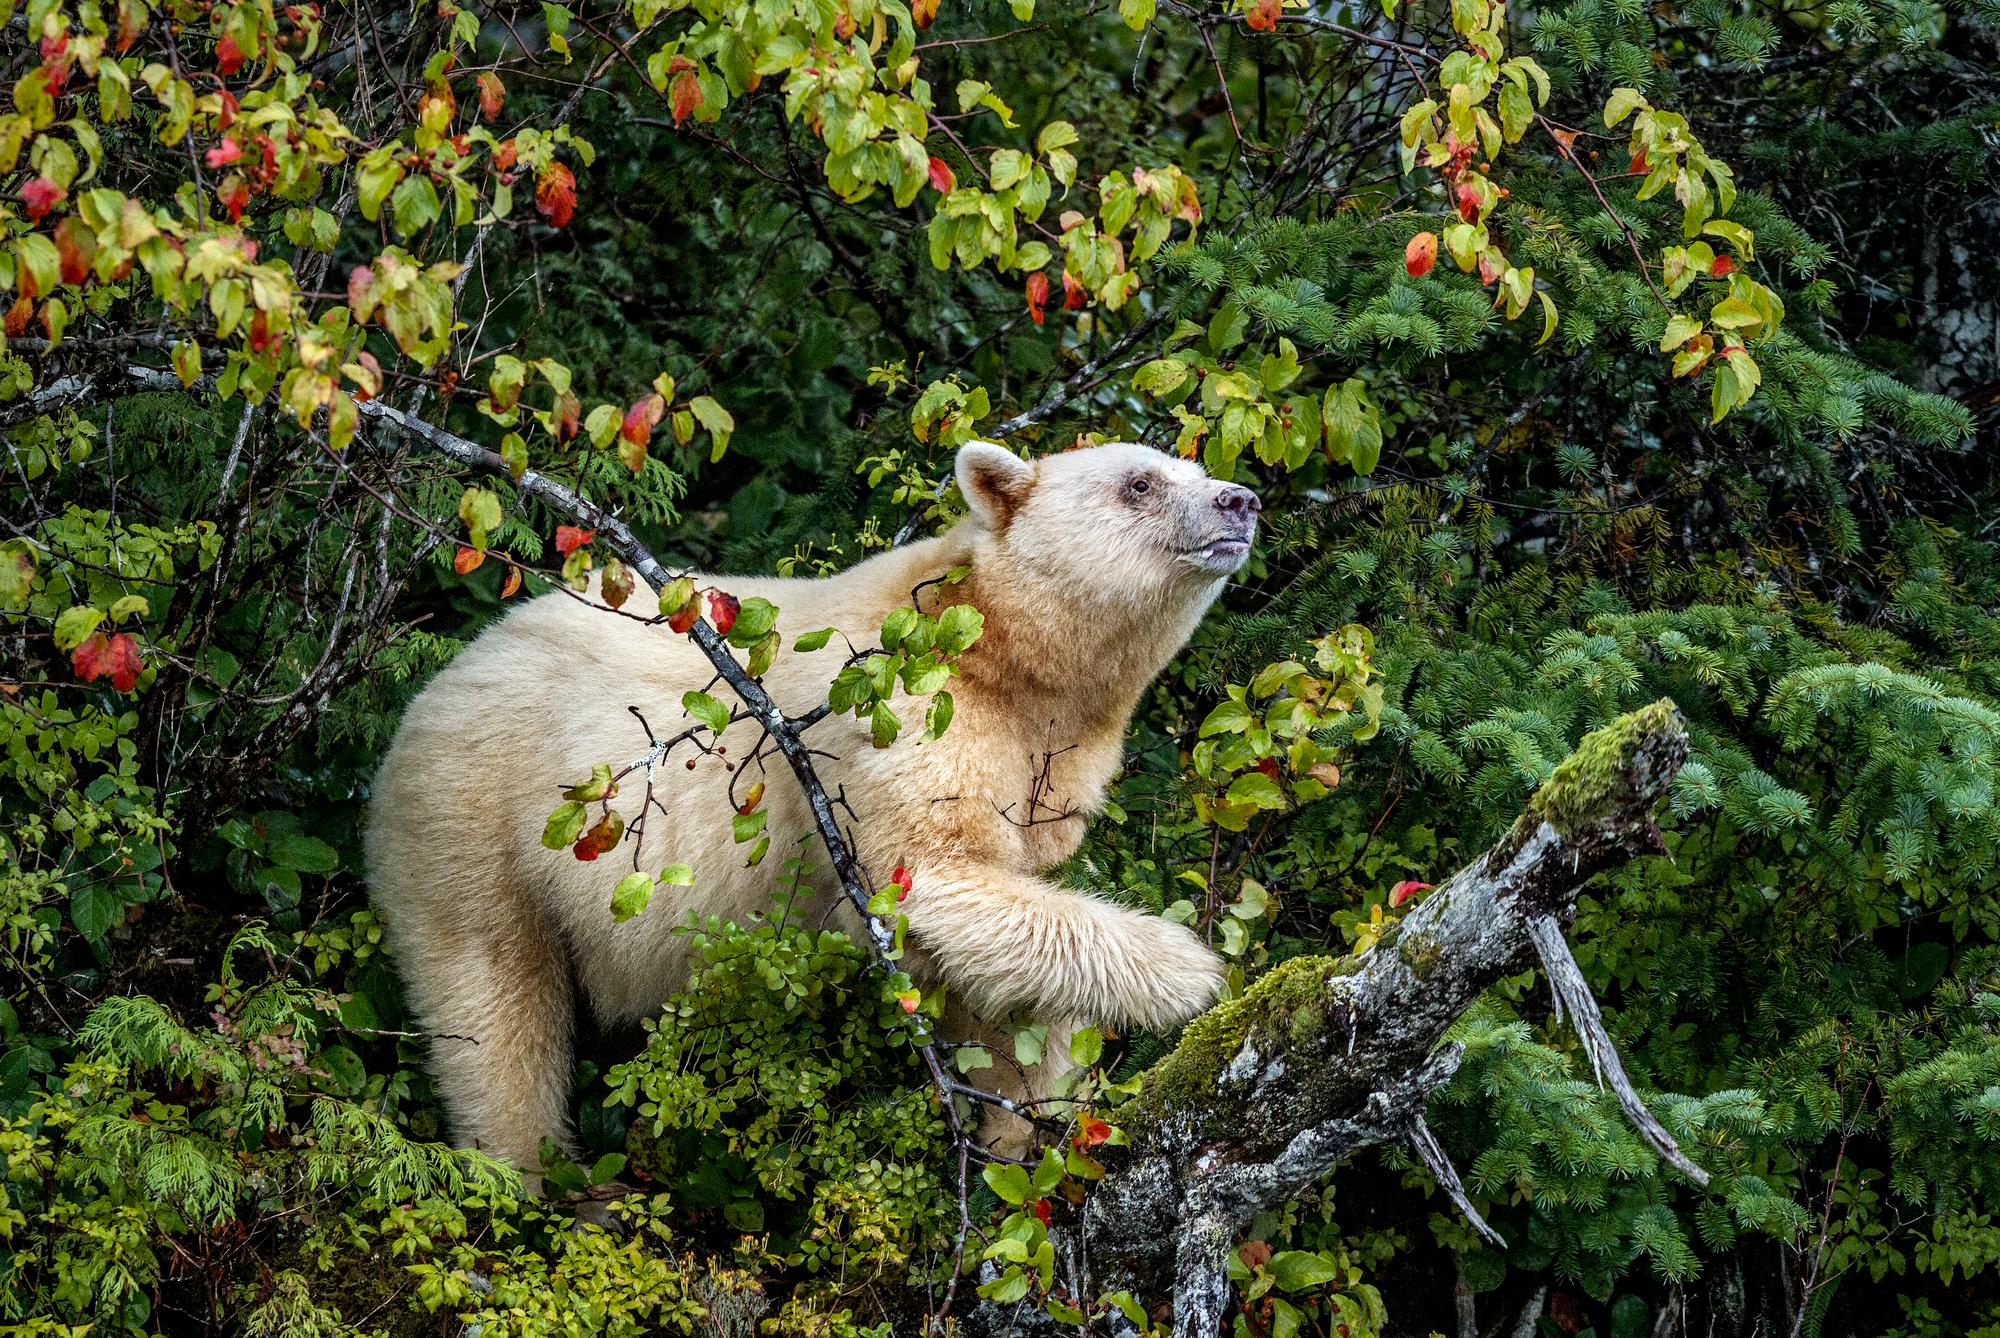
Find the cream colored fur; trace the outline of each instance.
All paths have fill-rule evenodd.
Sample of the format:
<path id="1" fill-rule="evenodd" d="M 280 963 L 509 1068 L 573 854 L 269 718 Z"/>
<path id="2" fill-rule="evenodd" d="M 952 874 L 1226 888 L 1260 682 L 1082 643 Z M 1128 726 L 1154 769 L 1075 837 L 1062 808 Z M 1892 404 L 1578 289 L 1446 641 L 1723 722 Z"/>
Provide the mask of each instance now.
<path id="1" fill-rule="evenodd" d="M 948 1035 L 991 1040 L 990 1020 L 1044 1020 L 1057 1040 L 1080 1022 L 1168 1027 L 1203 1009 L 1216 995 L 1221 964 L 1186 927 L 1051 883 L 1040 875 L 1073 853 L 1120 765 L 1123 734 L 1141 691 L 1182 646 L 1243 552 L 1230 541 L 1254 524 L 1255 498 L 1190 464 L 1136 445 L 1112 444 L 1023 463 L 997 446 L 974 444 L 961 451 L 957 470 L 972 513 L 946 535 L 881 554 L 827 580 L 704 577 L 739 597 L 762 596 L 780 606 L 785 645 L 764 684 L 795 715 L 821 702 L 848 649 L 840 637 L 811 655 L 788 649 L 798 634 L 831 624 L 858 648 L 876 644 L 882 619 L 922 583 L 967 563 L 966 581 L 921 592 L 926 609 L 967 601 L 983 611 L 986 630 L 952 683 L 957 715 L 942 740 L 921 744 L 921 702 L 907 702 L 902 737 L 879 751 L 853 717 L 828 718 L 810 731 L 823 779 L 852 805 L 859 858 L 877 886 L 901 863 L 915 878 L 906 902 L 915 975 L 950 984 Z M 741 921 L 770 909 L 777 868 L 812 827 L 800 792 L 778 759 L 769 761 L 770 859 L 751 869 L 730 836 L 729 778 L 719 757 L 685 768 L 683 746 L 660 773 L 669 822 L 655 814 L 645 829 L 640 867 L 692 864 L 692 888 L 663 888 L 643 915 L 620 925 L 609 912 L 610 887 L 633 866 L 630 843 L 592 863 L 541 847 L 538 836 L 562 786 L 645 754 L 634 705 L 661 734 L 684 729 L 681 694 L 710 684 L 713 670 L 687 639 L 555 592 L 531 601 L 479 636 L 413 702 L 375 782 L 366 848 L 374 892 L 417 1018 L 433 1036 L 431 1064 L 459 1139 L 533 1170 L 543 1136 L 565 1140 L 575 993 L 608 1023 L 649 1017 L 685 979 L 688 911 Z M 794 913 L 852 923 L 816 843 L 816 901 Z M 1006 1060 L 981 1073 L 1019 1097 L 1044 1095 L 1060 1064 L 1023 1076 Z M 758 734 L 746 721 L 725 736 L 729 759 L 747 758 Z M 629 823 L 638 817 L 643 787 L 632 777 L 613 802 Z M 1050 754 L 1041 808 L 1029 811 L 1030 791 Z M 642 588 L 624 611 L 648 616 L 658 607 Z"/>

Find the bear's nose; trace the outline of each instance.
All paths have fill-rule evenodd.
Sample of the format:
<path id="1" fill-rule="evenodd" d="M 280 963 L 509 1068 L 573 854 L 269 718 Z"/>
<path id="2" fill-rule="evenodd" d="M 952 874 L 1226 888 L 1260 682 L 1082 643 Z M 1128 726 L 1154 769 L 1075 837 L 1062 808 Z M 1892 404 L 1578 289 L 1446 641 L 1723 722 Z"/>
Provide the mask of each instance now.
<path id="1" fill-rule="evenodd" d="M 1261 512 L 1261 500 L 1254 491 L 1239 485 L 1227 485 L 1216 495 L 1215 504 L 1219 510 L 1230 516 L 1242 518 L 1253 516 Z"/>

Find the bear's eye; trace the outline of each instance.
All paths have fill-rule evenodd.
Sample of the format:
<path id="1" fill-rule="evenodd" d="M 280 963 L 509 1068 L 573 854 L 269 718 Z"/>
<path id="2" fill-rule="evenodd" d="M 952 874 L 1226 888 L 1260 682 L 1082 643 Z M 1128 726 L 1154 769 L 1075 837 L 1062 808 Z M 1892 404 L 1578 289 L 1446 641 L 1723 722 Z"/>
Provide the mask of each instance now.
<path id="1" fill-rule="evenodd" d="M 1133 480 L 1130 485 L 1130 491 L 1136 494 L 1144 494 L 1150 491 L 1150 483 L 1148 479 L 1142 477 Z"/>

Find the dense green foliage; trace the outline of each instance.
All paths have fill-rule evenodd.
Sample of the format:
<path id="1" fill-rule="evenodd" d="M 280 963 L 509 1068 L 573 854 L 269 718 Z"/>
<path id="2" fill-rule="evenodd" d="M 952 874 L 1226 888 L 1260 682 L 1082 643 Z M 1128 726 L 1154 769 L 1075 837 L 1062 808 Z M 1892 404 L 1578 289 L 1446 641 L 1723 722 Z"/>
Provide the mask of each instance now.
<path id="1" fill-rule="evenodd" d="M 2000 583 L 1997 270 L 1985 235 L 2000 199 L 2000 14 L 1988 3 L 1442 5 L 753 4 L 301 6 L 0 1 L 14 112 L 0 117 L 0 440 L 0 1333 L 510 1333 L 915 1333 L 940 1307 L 959 1252 L 961 1168 L 900 1018 L 861 946 L 790 919 L 689 927 L 698 973 L 645 1034 L 591 1037 L 576 1076 L 585 1165 L 553 1164 L 544 1201 L 480 1155 L 450 1151 L 365 891 L 357 841 L 373 764 L 412 691 L 504 606 L 602 558 L 555 535 L 572 518 L 414 447 L 356 404 L 387 402 L 565 480 L 634 523 L 663 560 L 718 572 L 831 570 L 951 518 L 950 449 L 989 432 L 1032 454 L 1087 436 L 1180 448 L 1260 489 L 1266 525 L 1249 567 L 1141 708 L 1115 802 L 1067 876 L 1204 926 L 1249 979 L 1305 953 L 1366 951 L 1408 902 L 1494 840 L 1579 737 L 1623 709 L 1671 696 L 1695 737 L 1664 821 L 1669 851 L 1594 882 L 1571 935 L 1633 1073 L 1715 1185 L 1699 1192 L 1658 1163 L 1596 1083 L 1533 975 L 1502 983 L 1459 1028 L 1468 1060 L 1430 1117 L 1506 1249 L 1484 1245 L 1416 1166 L 1373 1156 L 1248 1231 L 1235 1268 L 1244 1334 L 1486 1332 L 1540 1314 L 1544 1332 L 1990 1335 L 2000 1331 Z M 1020 1223 L 1094 1174 L 1089 1123 L 1060 1160 L 992 1185 Z M 970 1199 L 966 1262 L 1036 1263 L 984 1190 Z M 1308 664 L 1339 698 L 1273 746 L 1246 714 L 1304 701 Z M 1106 1114 L 1127 1080 L 1173 1039 L 1134 1036 L 1105 1051 Z M 1155 1318 L 1165 1298 L 1069 1297 L 1054 1303 Z M 615 1227 L 571 1229 L 579 1201 Z"/>

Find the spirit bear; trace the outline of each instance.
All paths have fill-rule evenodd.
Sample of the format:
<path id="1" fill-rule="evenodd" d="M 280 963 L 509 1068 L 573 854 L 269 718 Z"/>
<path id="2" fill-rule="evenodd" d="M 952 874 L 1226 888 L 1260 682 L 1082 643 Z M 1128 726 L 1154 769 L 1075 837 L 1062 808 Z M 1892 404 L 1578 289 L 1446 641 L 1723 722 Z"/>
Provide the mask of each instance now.
<path id="1" fill-rule="evenodd" d="M 984 634 L 962 655 L 952 723 L 935 742 L 907 727 L 889 748 L 873 748 L 866 721 L 832 716 L 811 728 L 822 778 L 851 804 L 858 859 L 879 885 L 898 864 L 908 868 L 909 971 L 923 984 L 948 984 L 947 1039 L 997 1040 L 992 1022 L 1046 1022 L 1055 1056 L 1068 1029 L 1090 1023 L 1167 1028 L 1203 1010 L 1218 994 L 1222 963 L 1188 928 L 1042 878 L 1075 851 L 1121 762 L 1123 736 L 1142 691 L 1180 648 L 1249 550 L 1261 503 L 1250 489 L 1210 479 L 1199 466 L 1135 444 L 1108 444 L 1025 462 L 994 444 L 968 443 L 955 462 L 969 514 L 946 534 L 872 557 L 829 579 L 703 578 L 737 595 L 776 603 L 786 640 L 830 624 L 856 648 L 875 646 L 884 616 L 900 606 L 970 603 L 984 614 Z M 647 752 L 633 706 L 663 735 L 685 728 L 682 694 L 712 684 L 712 666 L 688 640 L 644 621 L 658 606 L 643 586 L 617 615 L 557 591 L 530 601 L 479 636 L 412 703 L 376 779 L 366 846 L 372 888 L 457 1138 L 534 1172 L 544 1136 L 566 1144 L 576 995 L 606 1024 L 652 1016 L 688 975 L 688 912 L 741 921 L 771 909 L 780 858 L 749 868 L 733 839 L 726 759 L 703 755 L 690 771 L 677 751 L 654 788 L 671 819 L 645 823 L 638 867 L 691 864 L 692 887 L 662 887 L 643 914 L 620 924 L 610 912 L 610 887 L 631 863 L 630 841 L 596 864 L 544 848 L 538 837 L 562 787 Z M 789 714 L 819 705 L 850 648 L 838 637 L 818 652 L 783 651 L 762 681 Z M 775 764 L 765 801 L 775 848 L 813 830 L 801 792 Z M 1045 1096 L 1059 1060 L 1022 1074 L 1005 1048 L 984 1077 L 1017 1098 Z M 803 915 L 810 924 L 841 902 L 822 848 Z M 743 720 L 726 731 L 727 759 L 748 757 L 759 729 Z M 631 825 L 645 796 L 631 780 L 611 802 Z M 963 564 L 970 571 L 958 585 L 928 584 Z M 1019 1125 L 995 1135 L 1018 1146 Z"/>

